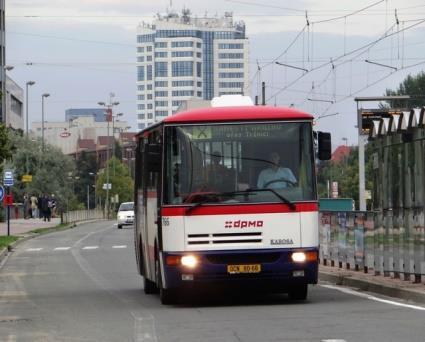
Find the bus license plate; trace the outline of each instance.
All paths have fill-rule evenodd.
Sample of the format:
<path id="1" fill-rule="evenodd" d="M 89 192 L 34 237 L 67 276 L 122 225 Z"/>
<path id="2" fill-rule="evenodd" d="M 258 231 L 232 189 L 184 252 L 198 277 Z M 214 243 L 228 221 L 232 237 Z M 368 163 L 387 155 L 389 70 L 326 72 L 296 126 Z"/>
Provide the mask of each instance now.
<path id="1" fill-rule="evenodd" d="M 257 273 L 261 272 L 261 265 L 259 264 L 253 264 L 249 265 L 228 265 L 227 268 L 228 273 L 232 274 L 247 273 Z"/>

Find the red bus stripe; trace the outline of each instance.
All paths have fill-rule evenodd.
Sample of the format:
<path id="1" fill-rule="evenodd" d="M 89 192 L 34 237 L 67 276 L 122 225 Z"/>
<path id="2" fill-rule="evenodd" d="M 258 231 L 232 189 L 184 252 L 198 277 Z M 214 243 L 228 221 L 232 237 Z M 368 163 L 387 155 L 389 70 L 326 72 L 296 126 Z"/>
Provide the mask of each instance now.
<path id="1" fill-rule="evenodd" d="M 295 203 L 296 208 L 292 209 L 286 204 L 262 204 L 226 205 L 218 205 L 216 206 L 212 205 L 200 206 L 186 214 L 186 211 L 190 206 L 178 207 L 163 207 L 161 210 L 161 216 L 186 216 L 209 215 L 221 215 L 244 214 L 288 213 L 297 212 L 318 212 L 318 206 L 317 202 L 308 202 L 306 203 Z"/>

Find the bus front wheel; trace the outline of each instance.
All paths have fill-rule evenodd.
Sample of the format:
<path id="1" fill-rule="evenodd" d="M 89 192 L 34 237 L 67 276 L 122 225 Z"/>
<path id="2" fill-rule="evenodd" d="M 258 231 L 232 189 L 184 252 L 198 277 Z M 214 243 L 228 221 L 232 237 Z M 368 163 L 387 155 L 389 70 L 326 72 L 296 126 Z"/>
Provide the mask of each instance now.
<path id="1" fill-rule="evenodd" d="M 166 305 L 170 305 L 176 303 L 176 294 L 175 290 L 170 289 L 166 289 L 163 287 L 162 280 L 161 270 L 160 268 L 159 259 L 157 258 L 155 262 L 156 283 L 159 289 L 159 293 L 161 304 Z"/>
<path id="2" fill-rule="evenodd" d="M 146 276 L 144 276 L 143 279 L 144 279 L 143 283 L 144 287 L 144 293 L 147 294 L 151 294 L 158 293 L 158 288 L 154 282 L 146 278 Z"/>
<path id="3" fill-rule="evenodd" d="M 303 285 L 298 285 L 291 288 L 289 290 L 288 294 L 290 299 L 293 300 L 305 300 L 307 299 L 308 291 L 308 284 L 301 284 Z"/>

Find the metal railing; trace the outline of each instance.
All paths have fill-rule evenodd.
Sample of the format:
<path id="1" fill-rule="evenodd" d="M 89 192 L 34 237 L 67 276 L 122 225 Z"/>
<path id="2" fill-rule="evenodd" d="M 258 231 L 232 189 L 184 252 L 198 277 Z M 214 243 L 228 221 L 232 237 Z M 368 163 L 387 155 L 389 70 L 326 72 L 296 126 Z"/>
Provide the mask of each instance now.
<path id="1" fill-rule="evenodd" d="M 65 212 L 63 213 L 62 220 L 63 223 L 69 223 L 83 221 L 88 220 L 103 219 L 105 218 L 104 211 L 102 210 L 96 209 L 93 209 L 89 210 L 80 210 Z"/>
<path id="2" fill-rule="evenodd" d="M 340 268 L 352 269 L 365 272 L 372 272 L 376 275 L 390 276 L 396 278 L 418 282 L 425 276 L 425 234 L 424 211 L 422 207 L 415 210 L 406 209 L 395 212 L 391 211 L 377 212 L 321 212 L 319 216 L 320 234 L 320 261 L 325 265 L 336 266 Z"/>

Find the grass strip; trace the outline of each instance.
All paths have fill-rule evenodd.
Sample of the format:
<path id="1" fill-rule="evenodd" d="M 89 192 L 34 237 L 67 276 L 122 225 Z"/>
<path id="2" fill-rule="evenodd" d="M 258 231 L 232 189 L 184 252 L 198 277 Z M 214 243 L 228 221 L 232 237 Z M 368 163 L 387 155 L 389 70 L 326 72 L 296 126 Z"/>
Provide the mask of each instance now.
<path id="1" fill-rule="evenodd" d="M 62 223 L 64 224 L 60 224 L 54 227 L 44 228 L 40 228 L 33 230 L 32 230 L 28 233 L 41 234 L 39 235 L 44 234 L 52 232 L 65 230 L 71 228 L 75 227 L 74 226 L 73 224 L 66 224 Z"/>
<path id="2" fill-rule="evenodd" d="M 0 236 L 0 250 L 7 247 L 9 245 L 15 241 L 19 239 L 19 237 L 15 236 Z"/>

